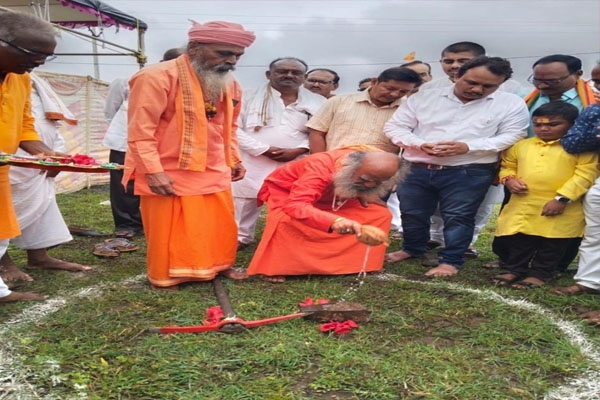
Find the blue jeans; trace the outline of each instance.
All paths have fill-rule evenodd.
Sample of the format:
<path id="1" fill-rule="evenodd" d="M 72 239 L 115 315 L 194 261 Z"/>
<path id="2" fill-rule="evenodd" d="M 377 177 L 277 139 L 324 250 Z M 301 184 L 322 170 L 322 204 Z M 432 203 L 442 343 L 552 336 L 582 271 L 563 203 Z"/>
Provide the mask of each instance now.
<path id="1" fill-rule="evenodd" d="M 426 245 L 429 238 L 430 218 L 435 211 L 438 203 L 444 223 L 444 234 L 445 248 L 439 252 L 441 264 L 446 264 L 459 268 L 464 262 L 464 254 L 472 240 L 474 228 L 474 218 L 480 204 L 483 200 L 495 176 L 496 170 L 494 166 L 466 166 L 462 168 L 452 169 L 432 170 L 418 166 L 412 165 L 410 171 L 404 181 L 399 184 L 397 194 L 400 201 L 400 206 L 404 236 L 403 245 L 403 250 L 414 257 L 423 255 L 426 250 Z"/>

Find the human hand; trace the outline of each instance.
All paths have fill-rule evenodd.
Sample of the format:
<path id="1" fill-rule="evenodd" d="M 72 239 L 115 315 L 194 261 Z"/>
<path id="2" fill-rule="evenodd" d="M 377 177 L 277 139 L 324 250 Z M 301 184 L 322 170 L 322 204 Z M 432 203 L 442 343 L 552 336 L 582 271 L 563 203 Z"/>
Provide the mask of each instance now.
<path id="1" fill-rule="evenodd" d="M 156 194 L 168 196 L 176 195 L 171 178 L 164 172 L 157 173 L 151 174 L 146 174 L 148 185 L 151 191 Z"/>
<path id="2" fill-rule="evenodd" d="M 420 146 L 420 150 L 424 152 L 429 155 L 436 156 L 437 156 L 437 153 L 435 149 L 436 144 L 434 143 L 425 143 Z"/>
<path id="3" fill-rule="evenodd" d="M 240 163 L 238 163 L 231 167 L 232 173 L 232 179 L 231 177 L 232 182 L 238 181 L 243 179 L 245 175 L 246 171 L 245 167 Z"/>
<path id="4" fill-rule="evenodd" d="M 559 215 L 563 213 L 566 206 L 566 203 L 559 202 L 558 200 L 552 199 L 545 204 L 542 210 L 541 216 L 552 216 Z"/>
<path id="5" fill-rule="evenodd" d="M 433 150 L 436 156 L 441 157 L 453 156 L 467 153 L 470 150 L 467 144 L 463 142 L 453 141 L 447 141 L 445 142 L 439 142 L 433 146 Z"/>
<path id="6" fill-rule="evenodd" d="M 273 150 L 270 154 L 270 158 L 275 161 L 284 162 L 292 161 L 302 154 L 308 152 L 308 149 L 300 148 L 277 148 L 277 150 Z"/>
<path id="7" fill-rule="evenodd" d="M 354 234 L 360 232 L 361 226 L 358 222 L 349 219 L 343 218 L 338 218 L 330 227 L 331 230 L 340 234 Z"/>
<path id="8" fill-rule="evenodd" d="M 516 178 L 511 178 L 513 179 L 506 180 L 504 184 L 511 193 L 516 194 L 525 194 L 528 192 L 528 188 L 526 183 L 520 179 Z"/>

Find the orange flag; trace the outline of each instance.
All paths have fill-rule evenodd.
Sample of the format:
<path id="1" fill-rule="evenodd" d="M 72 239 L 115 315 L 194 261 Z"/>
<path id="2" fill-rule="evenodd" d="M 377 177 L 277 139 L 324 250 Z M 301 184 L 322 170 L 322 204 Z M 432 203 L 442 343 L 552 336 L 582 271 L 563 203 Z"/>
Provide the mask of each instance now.
<path id="1" fill-rule="evenodd" d="M 416 52 L 414 51 L 413 51 L 404 56 L 403 60 L 407 61 L 411 61 L 415 60 L 416 56 Z"/>

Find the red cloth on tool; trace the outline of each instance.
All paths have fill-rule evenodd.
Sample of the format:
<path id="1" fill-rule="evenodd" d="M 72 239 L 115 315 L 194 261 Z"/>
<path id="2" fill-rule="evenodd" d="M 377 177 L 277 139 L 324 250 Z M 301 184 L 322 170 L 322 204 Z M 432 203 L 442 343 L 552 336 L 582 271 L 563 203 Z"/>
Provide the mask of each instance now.
<path id="1" fill-rule="evenodd" d="M 327 323 L 319 325 L 320 331 L 325 333 L 333 330 L 335 334 L 341 335 L 349 332 L 354 329 L 359 328 L 358 324 L 351 320 L 347 320 L 342 322 L 336 322 L 334 321 Z"/>

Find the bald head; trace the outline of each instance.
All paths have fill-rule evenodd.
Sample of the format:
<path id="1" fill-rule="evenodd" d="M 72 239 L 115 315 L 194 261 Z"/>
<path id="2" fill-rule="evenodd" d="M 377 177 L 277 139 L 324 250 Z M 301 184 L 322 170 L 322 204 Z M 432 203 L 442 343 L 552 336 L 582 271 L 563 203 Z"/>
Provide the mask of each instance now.
<path id="1" fill-rule="evenodd" d="M 163 56 L 161 61 L 168 61 L 177 58 L 181 55 L 185 53 L 184 49 L 182 48 L 173 48 L 166 50 Z"/>
<path id="2" fill-rule="evenodd" d="M 400 158 L 395 154 L 384 152 L 366 152 L 359 167 L 355 172 L 359 175 L 366 175 L 374 181 L 377 182 L 381 182 L 389 179 L 397 173 L 400 167 Z"/>
<path id="3" fill-rule="evenodd" d="M 403 176 L 403 171 L 400 167 L 401 165 L 399 157 L 394 154 L 386 152 L 373 152 L 357 151 L 349 154 L 348 158 L 344 161 L 343 166 L 334 176 L 335 193 L 344 198 L 351 198 L 359 196 L 364 199 L 377 200 L 388 194 Z"/>

